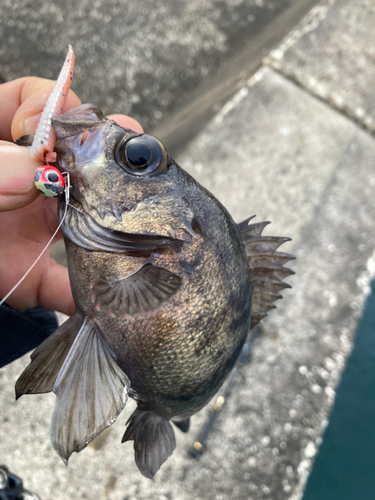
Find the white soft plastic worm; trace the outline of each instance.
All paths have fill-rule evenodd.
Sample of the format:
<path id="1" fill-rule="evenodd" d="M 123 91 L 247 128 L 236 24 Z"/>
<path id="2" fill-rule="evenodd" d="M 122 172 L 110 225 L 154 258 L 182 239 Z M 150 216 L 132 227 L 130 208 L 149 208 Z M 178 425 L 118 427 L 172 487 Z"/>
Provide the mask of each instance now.
<path id="1" fill-rule="evenodd" d="M 56 153 L 53 151 L 56 139 L 56 134 L 51 124 L 52 117 L 61 114 L 66 101 L 69 90 L 71 85 L 75 58 L 72 46 L 69 44 L 69 50 L 62 68 L 54 88 L 44 107 L 33 142 L 30 148 L 30 156 L 41 161 L 52 162 L 56 162 Z"/>

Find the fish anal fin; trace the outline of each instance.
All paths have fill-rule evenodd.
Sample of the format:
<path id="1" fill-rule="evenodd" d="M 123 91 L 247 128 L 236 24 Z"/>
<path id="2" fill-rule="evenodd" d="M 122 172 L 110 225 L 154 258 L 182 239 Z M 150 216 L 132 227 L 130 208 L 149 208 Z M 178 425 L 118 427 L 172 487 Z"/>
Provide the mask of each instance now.
<path id="1" fill-rule="evenodd" d="M 161 305 L 177 292 L 181 284 L 181 278 L 175 274 L 165 269 L 157 267 L 149 263 L 147 263 L 134 273 L 122 279 L 109 281 L 101 277 L 92 286 L 93 292 L 91 299 L 98 311 L 104 310 L 107 314 L 112 316 L 131 315 L 148 312 L 158 309 Z"/>
<path id="2" fill-rule="evenodd" d="M 170 421 L 152 412 L 139 410 L 138 407 L 127 421 L 128 426 L 122 439 L 122 442 L 134 440 L 135 460 L 137 465 L 141 473 L 146 477 L 152 479 L 161 466 L 173 452 L 176 446 L 175 434 Z"/>
<path id="3" fill-rule="evenodd" d="M 34 394 L 51 392 L 59 371 L 63 364 L 71 346 L 82 325 L 83 318 L 75 314 L 64 323 L 39 346 L 35 349 L 31 355 L 31 362 L 26 368 L 17 380 L 15 388 L 16 394 L 16 399 L 25 394 Z"/>
<path id="4" fill-rule="evenodd" d="M 250 329 L 258 324 L 260 320 L 266 316 L 269 310 L 276 307 L 273 302 L 283 297 L 278 293 L 284 288 L 290 288 L 290 286 L 282 281 L 286 276 L 295 273 L 283 265 L 296 257 L 292 255 L 277 251 L 278 247 L 285 242 L 290 241 L 290 238 L 282 237 L 262 236 L 263 229 L 270 223 L 268 221 L 250 224 L 253 217 L 250 217 L 238 225 L 245 250 L 251 277 L 252 289 L 251 322 Z"/>
<path id="5" fill-rule="evenodd" d="M 94 322 L 86 317 L 58 375 L 53 389 L 57 397 L 51 424 L 51 440 L 54 448 L 66 463 L 72 452 L 79 452 L 93 439 L 106 428 L 112 425 L 126 404 L 128 391 L 130 384 L 129 379 L 114 361 L 106 344 L 102 338 Z"/>

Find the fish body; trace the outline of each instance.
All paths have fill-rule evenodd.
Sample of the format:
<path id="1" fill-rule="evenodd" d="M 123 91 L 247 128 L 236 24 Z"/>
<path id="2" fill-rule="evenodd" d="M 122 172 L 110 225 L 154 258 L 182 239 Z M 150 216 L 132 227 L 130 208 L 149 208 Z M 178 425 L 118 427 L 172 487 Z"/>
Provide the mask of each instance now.
<path id="1" fill-rule="evenodd" d="M 129 378 L 132 396 L 138 401 L 139 408 L 153 411 L 166 418 L 186 418 L 202 407 L 218 389 L 239 355 L 249 330 L 251 305 L 250 280 L 246 257 L 237 226 L 226 211 L 214 199 L 207 196 L 192 179 L 175 164 L 170 164 L 171 174 L 186 187 L 185 193 L 191 203 L 199 233 L 193 236 L 182 228 L 180 237 L 185 239 L 175 248 L 168 246 L 149 252 L 141 251 L 139 256 L 132 250 L 131 255 L 87 250 L 66 239 L 68 265 L 73 295 L 77 309 L 96 323 L 105 341 L 116 356 L 116 361 Z M 140 269 L 146 270 L 151 266 L 165 270 L 178 278 L 179 289 L 159 306 L 158 300 L 155 310 L 150 310 L 148 305 L 133 312 L 124 308 L 121 313 L 120 295 L 122 281 Z M 112 287 L 113 292 L 106 303 L 102 303 L 102 297 Z"/>
<path id="2" fill-rule="evenodd" d="M 282 265 L 292 257 L 275 251 L 287 238 L 261 237 L 261 231 L 267 223 L 249 224 L 249 219 L 237 225 L 222 204 L 170 158 L 163 145 L 153 137 L 132 132 L 105 118 L 95 106 L 84 105 L 51 120 L 57 136 L 55 147 L 57 159 L 55 166 L 62 172 L 68 172 L 71 180 L 70 205 L 62 225 L 66 247 L 69 272 L 76 313 L 33 353 L 31 362 L 17 382 L 17 394 L 54 391 L 58 395 L 51 430 L 52 444 L 66 461 L 73 451 L 80 451 L 100 432 L 111 424 L 125 405 L 129 394 L 137 403 L 137 409 L 129 420 L 123 441 L 134 440 L 137 466 L 145 476 L 152 477 L 176 446 L 172 422 L 187 431 L 189 417 L 205 405 L 220 387 L 238 359 L 249 330 L 265 315 L 286 285 L 281 280 L 291 272 Z M 66 213 L 65 200 L 60 200 L 60 219 Z"/>

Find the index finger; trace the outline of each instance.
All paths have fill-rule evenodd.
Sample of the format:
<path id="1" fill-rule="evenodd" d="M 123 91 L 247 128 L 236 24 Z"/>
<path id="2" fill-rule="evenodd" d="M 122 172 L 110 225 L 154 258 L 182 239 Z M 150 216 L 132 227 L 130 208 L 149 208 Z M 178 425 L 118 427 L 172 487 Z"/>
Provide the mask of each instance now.
<path id="1" fill-rule="evenodd" d="M 11 126 L 11 134 L 14 141 L 26 134 L 35 134 L 36 129 L 42 113 L 47 101 L 55 86 L 56 82 L 49 80 L 32 77 L 28 77 L 22 88 L 20 96 L 20 105 L 14 114 Z M 77 95 L 71 90 L 69 90 L 66 102 L 63 108 L 62 113 L 66 112 L 81 105 L 81 102 Z"/>
<path id="2" fill-rule="evenodd" d="M 26 118 L 31 115 L 36 115 L 41 112 L 48 97 L 52 90 L 55 83 L 53 81 L 36 77 L 26 77 L 5 83 L 0 85 L 0 140 L 13 141 L 12 132 L 12 123 L 17 114 L 17 119 L 15 124 L 13 124 L 14 132 L 17 138 L 23 134 L 24 127 L 23 123 Z M 66 111 L 80 105 L 80 101 L 74 92 L 70 91 L 68 97 L 66 105 L 63 109 Z"/>
<path id="3" fill-rule="evenodd" d="M 11 126 L 13 118 L 18 108 L 22 104 L 21 97 L 23 88 L 29 78 L 25 77 L 9 82 L 0 85 L 0 107 L 1 111 L 0 118 L 0 140 L 12 141 L 11 130 Z"/>

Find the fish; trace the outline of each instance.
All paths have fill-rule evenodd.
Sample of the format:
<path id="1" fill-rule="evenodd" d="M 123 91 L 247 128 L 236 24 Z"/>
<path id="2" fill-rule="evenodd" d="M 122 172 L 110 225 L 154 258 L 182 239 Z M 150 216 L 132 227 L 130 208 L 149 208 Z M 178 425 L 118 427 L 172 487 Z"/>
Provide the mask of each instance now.
<path id="1" fill-rule="evenodd" d="M 187 433 L 191 416 L 205 406 L 220 388 L 235 365 L 249 333 L 275 305 L 282 289 L 291 287 L 282 280 L 294 272 L 283 265 L 294 257 L 276 249 L 290 238 L 263 236 L 262 231 L 269 222 L 254 222 L 252 216 L 237 225 L 221 203 L 173 160 L 162 142 L 153 136 L 126 129 L 109 119 L 93 104 L 84 104 L 63 114 L 53 115 L 51 123 L 56 138 L 53 151 L 54 167 L 70 179 L 69 197 L 59 196 L 58 214 L 65 242 L 69 275 L 76 312 L 31 354 L 31 361 L 16 382 L 16 399 L 25 394 L 55 392 L 56 401 L 51 423 L 52 446 L 66 463 L 72 453 L 82 451 L 90 441 L 115 422 L 130 397 L 138 404 L 127 423 L 122 442 L 133 441 L 136 465 L 145 477 L 152 478 L 176 447 L 174 426 Z"/>

